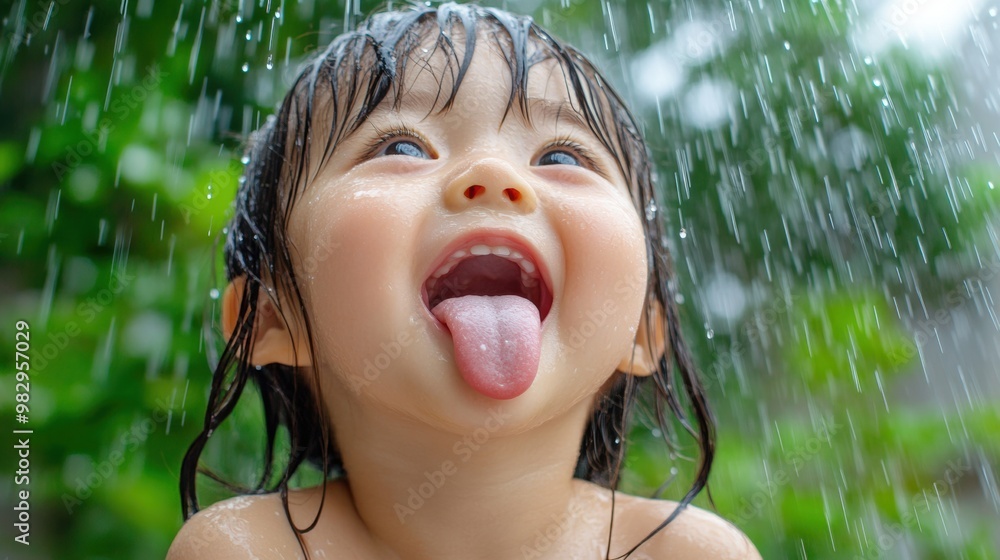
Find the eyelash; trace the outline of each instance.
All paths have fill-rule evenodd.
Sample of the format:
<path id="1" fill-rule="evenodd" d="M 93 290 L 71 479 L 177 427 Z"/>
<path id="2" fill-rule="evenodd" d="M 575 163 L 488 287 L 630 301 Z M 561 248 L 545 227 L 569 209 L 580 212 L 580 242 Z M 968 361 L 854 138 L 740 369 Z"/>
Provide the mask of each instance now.
<path id="1" fill-rule="evenodd" d="M 367 143 L 364 153 L 364 159 L 372 159 L 390 140 L 405 138 L 416 140 L 428 151 L 432 158 L 437 158 L 428 147 L 429 144 L 425 137 L 418 132 L 404 125 L 383 131 L 376 129 L 378 136 Z M 605 173 L 597 161 L 596 157 L 592 151 L 569 136 L 558 138 L 544 147 L 542 153 L 558 148 L 567 148 L 579 156 L 585 166 L 604 177 Z"/>
<path id="2" fill-rule="evenodd" d="M 597 162 L 596 157 L 592 151 L 583 145 L 569 137 L 561 137 L 547 145 L 541 152 L 544 153 L 555 148 L 568 148 L 579 156 L 585 166 L 601 175 L 604 175 L 602 168 Z"/>
<path id="3" fill-rule="evenodd" d="M 383 131 L 376 128 L 377 137 L 368 142 L 364 151 L 364 159 L 370 159 L 376 156 L 378 152 L 392 140 L 397 139 L 410 139 L 414 140 L 424 148 L 433 159 L 437 156 L 427 147 L 429 144 L 424 136 L 409 127 L 403 126 L 399 126 L 392 129 Z"/>

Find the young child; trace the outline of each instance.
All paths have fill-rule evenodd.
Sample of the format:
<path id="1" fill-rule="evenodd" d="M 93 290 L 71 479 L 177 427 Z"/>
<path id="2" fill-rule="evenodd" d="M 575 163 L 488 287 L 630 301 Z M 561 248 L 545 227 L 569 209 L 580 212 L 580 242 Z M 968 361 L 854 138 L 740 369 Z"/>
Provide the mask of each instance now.
<path id="1" fill-rule="evenodd" d="M 733 526 L 688 504 L 707 482 L 714 451 L 714 427 L 678 323 L 671 274 L 646 145 L 622 101 L 589 60 L 526 18 L 475 6 L 446 5 L 377 14 L 338 38 L 303 71 L 278 111 L 254 137 L 225 247 L 229 283 L 222 301 L 222 326 L 228 340 L 213 381 L 205 427 L 183 461 L 181 489 L 186 521 L 168 558 L 247 558 L 458 559 L 760 558 L 752 544 Z M 616 494 L 631 409 L 645 389 L 664 435 L 677 421 L 699 445 L 700 461 L 695 481 L 680 503 Z M 215 429 L 227 418 L 251 379 L 262 395 L 268 445 L 262 479 L 251 492 L 199 511 L 195 483 L 200 454 Z M 288 489 L 289 478 L 307 460 L 327 474 L 328 483 L 313 488 Z M 285 425 L 292 441 L 288 458 L 277 457 L 275 439 L 278 425 Z"/>

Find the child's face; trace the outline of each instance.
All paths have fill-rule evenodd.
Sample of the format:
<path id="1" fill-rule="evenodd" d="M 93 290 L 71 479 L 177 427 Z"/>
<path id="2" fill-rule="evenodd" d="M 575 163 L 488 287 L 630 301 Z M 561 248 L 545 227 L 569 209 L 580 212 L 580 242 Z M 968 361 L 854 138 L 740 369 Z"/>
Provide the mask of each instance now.
<path id="1" fill-rule="evenodd" d="M 502 403 L 509 419 L 503 430 L 521 430 L 570 411 L 586 409 L 623 359 L 630 356 L 644 298 L 647 268 L 643 229 L 626 184 L 612 157 L 582 123 L 574 118 L 560 68 L 552 62 L 536 65 L 530 72 L 528 94 L 532 108 L 530 126 L 515 107 L 500 126 L 510 89 L 509 71 L 488 38 L 482 38 L 453 107 L 443 115 L 430 110 L 441 87 L 438 109 L 451 88 L 451 74 L 438 86 L 444 58 L 435 53 L 426 64 L 411 60 L 399 112 L 393 111 L 388 100 L 334 154 L 294 208 L 289 232 L 307 310 L 312 323 L 323 394 L 336 423 L 340 415 L 381 411 L 459 431 L 482 421 L 482 411 Z M 524 252 L 537 270 L 531 274 L 499 267 L 500 283 L 528 299 L 539 318 L 518 316 L 516 332 L 501 333 L 500 338 L 536 337 L 538 349 L 523 341 L 506 348 L 521 369 L 531 369 L 506 387 L 465 372 L 456 363 L 455 333 L 430 311 L 435 299 L 450 296 L 427 282 L 456 249 L 479 245 Z M 585 149 L 552 144 L 568 138 Z M 471 336 L 486 336 L 472 328 Z"/>

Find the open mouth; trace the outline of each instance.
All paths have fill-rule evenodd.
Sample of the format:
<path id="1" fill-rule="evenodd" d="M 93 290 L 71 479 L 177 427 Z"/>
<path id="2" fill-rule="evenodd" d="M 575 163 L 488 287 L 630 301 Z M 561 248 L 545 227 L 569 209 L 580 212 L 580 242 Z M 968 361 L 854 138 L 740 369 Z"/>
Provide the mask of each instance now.
<path id="1" fill-rule="evenodd" d="M 433 310 L 439 303 L 448 299 L 470 295 L 487 296 L 498 296 L 511 295 L 521 297 L 529 301 L 538 309 L 540 320 L 544 322 L 553 301 L 551 291 L 539 269 L 538 263 L 529 251 L 505 242 L 489 243 L 478 242 L 453 251 L 425 282 L 422 291 L 422 297 L 429 310 Z"/>

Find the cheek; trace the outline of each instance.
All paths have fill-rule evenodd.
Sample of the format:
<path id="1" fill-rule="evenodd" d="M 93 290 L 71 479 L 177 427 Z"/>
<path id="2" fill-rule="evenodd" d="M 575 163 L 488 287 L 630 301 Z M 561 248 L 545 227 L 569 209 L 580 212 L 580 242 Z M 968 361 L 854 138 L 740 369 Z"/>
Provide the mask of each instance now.
<path id="1" fill-rule="evenodd" d="M 412 306 L 406 304 L 407 294 L 415 293 L 405 264 L 413 249 L 407 245 L 415 226 L 416 214 L 412 208 L 418 202 L 399 195 L 396 189 L 373 187 L 354 190 L 347 196 L 328 195 L 310 202 L 308 213 L 301 218 L 299 234 L 296 238 L 299 255 L 309 254 L 301 263 L 303 290 L 314 331 L 321 363 L 336 364 L 335 370 L 359 375 L 365 366 L 365 357 L 375 355 L 380 343 L 392 340 L 391 325 L 405 325 Z"/>
<path id="2" fill-rule="evenodd" d="M 603 200 L 568 206 L 563 214 L 567 219 L 562 222 L 566 264 L 566 274 L 563 292 L 564 301 L 560 313 L 562 343 L 570 355 L 576 355 L 610 372 L 631 347 L 638 324 L 646 287 L 647 265 L 644 235 L 637 213 L 628 202 L 613 203 Z"/>

